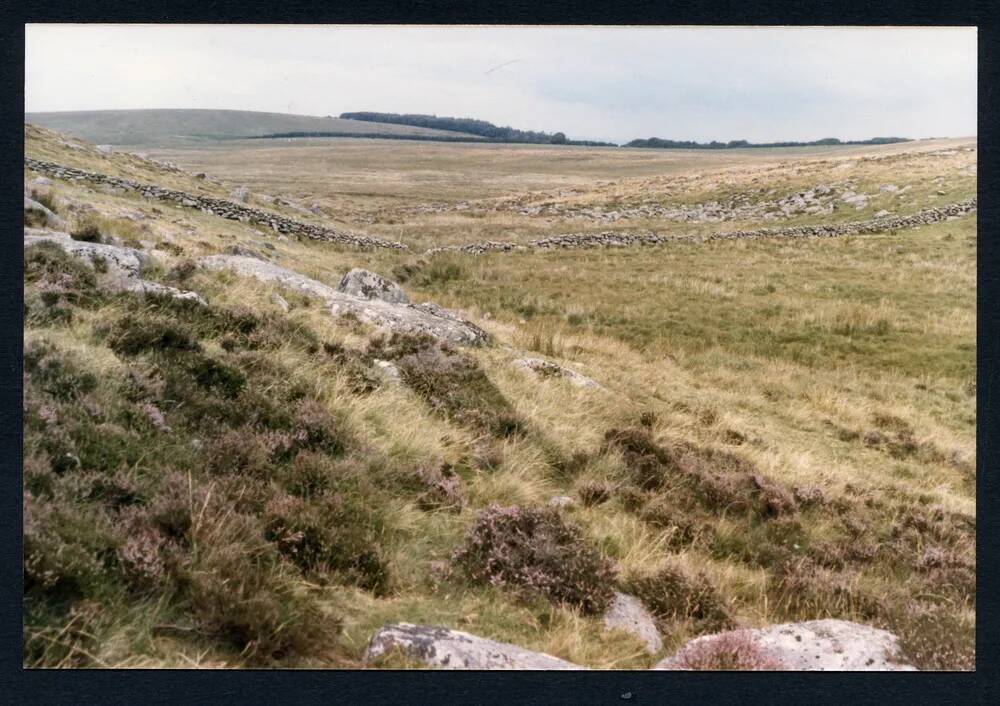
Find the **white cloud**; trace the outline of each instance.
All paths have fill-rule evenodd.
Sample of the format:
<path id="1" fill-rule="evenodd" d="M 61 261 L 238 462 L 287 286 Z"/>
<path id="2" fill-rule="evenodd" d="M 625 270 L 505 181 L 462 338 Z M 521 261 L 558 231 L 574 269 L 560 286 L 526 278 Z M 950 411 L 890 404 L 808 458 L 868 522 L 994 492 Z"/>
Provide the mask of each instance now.
<path id="1" fill-rule="evenodd" d="M 226 108 L 324 115 L 353 110 L 432 113 L 480 118 L 527 129 L 562 130 L 572 137 L 623 140 L 654 135 L 679 139 L 812 139 L 831 135 L 847 139 L 884 135 L 967 135 L 976 133 L 976 33 L 974 28 L 604 28 L 149 25 L 28 25 L 26 33 L 26 111 L 143 108 Z"/>

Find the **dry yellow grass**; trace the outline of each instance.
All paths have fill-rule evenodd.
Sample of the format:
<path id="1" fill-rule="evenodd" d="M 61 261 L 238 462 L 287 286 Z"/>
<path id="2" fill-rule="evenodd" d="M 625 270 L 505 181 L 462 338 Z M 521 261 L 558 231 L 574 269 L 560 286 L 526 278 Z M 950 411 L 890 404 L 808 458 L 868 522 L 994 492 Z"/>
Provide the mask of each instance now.
<path id="1" fill-rule="evenodd" d="M 876 496 L 975 516 L 975 217 L 904 232 L 791 243 L 760 241 L 631 249 L 439 258 L 457 269 L 454 278 L 416 277 L 404 284 L 411 298 L 463 309 L 494 336 L 496 346 L 470 352 L 532 431 L 525 437 L 498 441 L 429 413 L 426 403 L 406 387 L 384 386 L 368 396 L 353 395 L 346 377 L 326 375 L 316 361 L 289 345 L 272 354 L 313 394 L 338 415 L 390 468 L 461 464 L 467 504 L 461 512 L 422 511 L 410 497 L 395 497 L 385 509 L 392 532 L 383 538 L 398 590 L 381 598 L 355 588 L 332 585 L 314 589 L 343 622 L 338 648 L 315 659 L 317 665 L 356 665 L 371 634 L 388 621 L 429 622 L 515 643 L 597 668 L 643 668 L 652 663 L 633 638 L 603 632 L 600 619 L 543 603 L 522 603 L 501 592 L 439 579 L 431 564 L 447 561 L 480 509 L 491 503 L 541 505 L 554 495 L 572 495 L 588 480 L 624 487 L 630 471 L 620 455 L 599 452 L 608 429 L 636 426 L 646 413 L 654 440 L 733 452 L 785 486 L 816 486 L 831 500 Z M 396 224 L 390 207 L 432 200 L 486 199 L 576 188 L 563 200 L 596 204 L 657 194 L 681 204 L 762 186 L 787 191 L 846 175 L 863 185 L 912 184 L 906 209 L 962 199 L 975 191 L 974 154 L 935 156 L 931 152 L 970 143 L 960 140 L 871 148 L 747 151 L 726 154 L 324 140 L 272 146 L 227 145 L 202 150 L 153 153 L 219 178 L 218 194 L 243 181 L 262 192 L 318 201 L 339 218 L 375 213 L 371 231 L 420 247 L 503 235 L 505 239 L 573 230 L 575 225 L 500 212 L 479 219 L 451 213 L 407 217 Z M 160 271 L 235 244 L 263 248 L 280 264 L 334 285 L 349 267 L 366 267 L 387 275 L 413 257 L 287 240 L 199 212 L 58 182 L 55 195 L 66 208 L 84 202 L 112 221 L 140 212 L 136 237 L 182 250 L 154 250 Z M 715 544 L 671 545 L 664 530 L 628 511 L 617 496 L 609 502 L 567 511 L 595 544 L 627 574 L 671 558 L 706 574 L 747 625 L 786 619 L 769 588 L 769 570 L 725 553 L 747 533 L 739 518 L 717 517 Z M 95 665 L 195 667 L 241 665 L 241 658 L 206 644 L 149 638 L 149 625 L 130 615 L 93 658 Z M 276 312 L 269 296 L 282 290 L 226 275 L 199 276 L 198 287 L 214 303 Z M 322 340 L 360 348 L 366 333 L 333 321 L 319 305 L 295 301 L 289 318 L 316 331 Z M 543 356 L 595 379 L 605 390 L 581 390 L 560 379 L 539 379 L 511 365 L 521 355 Z M 42 132 L 28 132 L 28 155 L 112 173 L 108 161 L 58 145 Z M 92 320 L 83 315 L 70 328 L 46 334 L 89 357 L 97 371 L 119 363 L 107 348 L 87 342 Z M 916 451 L 897 458 L 863 438 L 897 420 L 911 429 Z M 192 190 L 199 184 L 183 174 L 155 172 L 147 163 L 114 156 L 115 173 Z M 900 600 L 889 569 L 850 575 L 851 586 L 893 605 Z M 815 544 L 841 535 L 834 521 L 822 518 L 805 530 Z M 551 461 L 580 452 L 589 458 L 577 477 L 566 477 Z M 677 624 L 667 647 L 690 635 L 691 625 Z M 491 468 L 470 459 L 486 453 L 495 457 Z M 853 607 L 841 617 L 866 618 Z"/>

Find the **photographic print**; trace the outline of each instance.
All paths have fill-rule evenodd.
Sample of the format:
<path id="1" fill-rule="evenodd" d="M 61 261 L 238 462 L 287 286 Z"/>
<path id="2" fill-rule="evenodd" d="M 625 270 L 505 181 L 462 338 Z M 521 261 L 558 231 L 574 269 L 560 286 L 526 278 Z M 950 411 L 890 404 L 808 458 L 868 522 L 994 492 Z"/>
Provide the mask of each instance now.
<path id="1" fill-rule="evenodd" d="M 27 668 L 918 671 L 974 671 L 976 607 L 977 28 L 968 27 L 28 24 L 25 29 L 23 431 L 23 666 Z"/>

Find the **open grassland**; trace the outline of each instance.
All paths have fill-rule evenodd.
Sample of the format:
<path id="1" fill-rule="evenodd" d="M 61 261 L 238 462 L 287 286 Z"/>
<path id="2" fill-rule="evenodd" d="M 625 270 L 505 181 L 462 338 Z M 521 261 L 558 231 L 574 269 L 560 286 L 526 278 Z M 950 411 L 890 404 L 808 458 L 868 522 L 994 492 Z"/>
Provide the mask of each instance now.
<path id="1" fill-rule="evenodd" d="M 971 668 L 975 633 L 976 217 L 909 230 L 822 240 L 683 243 L 663 247 L 435 257 L 297 241 L 198 211 L 59 181 L 41 194 L 74 229 L 88 224 L 152 254 L 151 278 L 201 293 L 207 308 L 104 292 L 73 261 L 38 246 L 26 252 L 25 501 L 26 563 L 25 664 L 32 666 L 358 666 L 372 632 L 395 620 L 441 625 L 516 644 L 595 668 L 646 668 L 656 660 L 629 634 L 603 631 L 596 588 L 575 603 L 506 583 L 485 585 L 453 558 L 491 503 L 532 509 L 561 494 L 578 500 L 561 514 L 580 530 L 579 543 L 611 565 L 615 584 L 654 606 L 667 653 L 692 636 L 730 625 L 834 617 L 881 625 L 901 635 L 907 656 L 923 668 Z M 567 203 L 661 200 L 678 205 L 748 193 L 753 199 L 847 179 L 872 197 L 866 208 L 792 217 L 790 223 L 858 220 L 881 208 L 902 213 L 975 195 L 975 156 L 968 140 L 872 147 L 714 153 L 332 140 L 263 146 L 233 145 L 154 153 L 189 170 L 170 172 L 139 158 L 71 148 L 44 130 L 26 132 L 28 156 L 222 197 L 235 185 L 320 205 L 340 222 L 368 215 L 370 233 L 404 240 L 416 251 L 442 243 L 608 228 L 510 212 L 401 214 L 398 209 L 435 201 L 521 199 L 528 204 L 564 189 Z M 358 321 L 332 319 L 316 301 L 233 275 L 195 270 L 189 261 L 236 246 L 254 249 L 283 266 L 332 285 L 351 267 L 365 267 L 402 282 L 410 298 L 460 309 L 495 338 L 491 346 L 462 352 L 464 377 L 441 375 L 459 353 L 435 353 L 444 364 L 423 369 L 402 350 L 415 342 L 378 343 Z M 577 388 L 560 379 L 535 377 L 510 364 L 524 354 L 546 358 L 595 379 L 604 389 Z M 683 232 L 734 229 L 744 222 L 632 222 L 612 226 Z M 405 384 L 391 385 L 371 375 L 376 356 L 400 361 Z M 912 187 L 901 196 L 877 190 L 884 183 Z M 278 292 L 291 304 L 286 313 L 271 298 Z"/>
<path id="2" fill-rule="evenodd" d="M 624 210 L 646 203 L 665 208 L 690 207 L 714 201 L 728 207 L 740 198 L 744 204 L 770 203 L 822 184 L 833 185 L 832 213 L 798 213 L 765 223 L 769 225 L 832 223 L 866 219 L 883 210 L 906 214 L 928 207 L 957 202 L 975 195 L 976 181 L 974 139 L 934 140 L 873 148 L 869 146 L 724 150 L 651 150 L 520 145 L 455 145 L 343 139 L 308 139 L 262 144 L 250 141 L 218 143 L 197 149 L 151 150 L 151 154 L 233 184 L 245 183 L 253 190 L 270 194 L 279 193 L 322 206 L 331 219 L 362 225 L 373 234 L 409 243 L 416 249 L 484 239 L 525 240 L 561 233 L 612 230 L 665 230 L 696 234 L 714 229 L 732 230 L 760 225 L 760 219 L 740 217 L 721 223 L 705 220 L 675 222 L 652 215 L 611 221 L 588 218 L 579 211 L 597 206 L 609 211 Z M 858 192 L 870 195 L 862 208 L 839 201 L 840 194 Z M 537 215 L 521 213 L 533 207 L 549 207 Z M 891 185 L 896 191 L 880 191 L 882 185 Z"/>

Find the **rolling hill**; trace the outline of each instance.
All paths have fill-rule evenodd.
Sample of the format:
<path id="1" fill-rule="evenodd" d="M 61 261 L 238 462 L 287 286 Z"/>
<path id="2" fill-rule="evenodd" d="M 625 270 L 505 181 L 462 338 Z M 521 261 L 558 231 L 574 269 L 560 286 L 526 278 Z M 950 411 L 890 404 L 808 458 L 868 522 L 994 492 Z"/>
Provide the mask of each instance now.
<path id="1" fill-rule="evenodd" d="M 157 146 L 174 145 L 205 139 L 228 139 L 278 133 L 302 132 L 371 135 L 390 137 L 459 137 L 472 140 L 479 139 L 476 135 L 413 126 L 377 123 L 337 118 L 235 110 L 181 109 L 158 109 L 154 110 L 117 110 L 38 112 L 25 114 L 25 122 L 60 131 L 97 144 Z"/>

